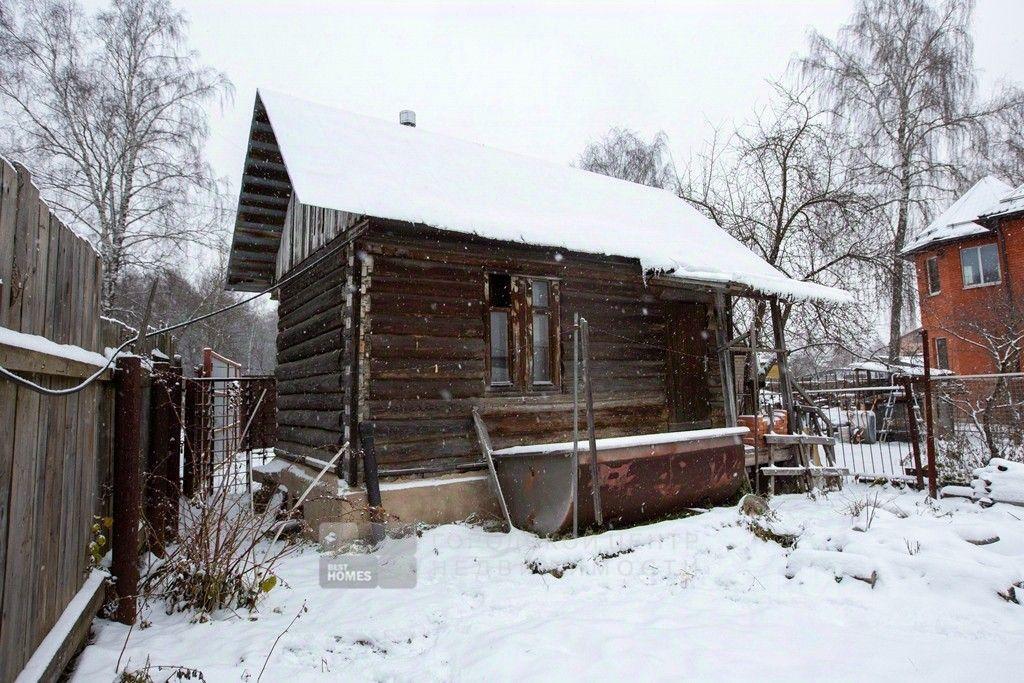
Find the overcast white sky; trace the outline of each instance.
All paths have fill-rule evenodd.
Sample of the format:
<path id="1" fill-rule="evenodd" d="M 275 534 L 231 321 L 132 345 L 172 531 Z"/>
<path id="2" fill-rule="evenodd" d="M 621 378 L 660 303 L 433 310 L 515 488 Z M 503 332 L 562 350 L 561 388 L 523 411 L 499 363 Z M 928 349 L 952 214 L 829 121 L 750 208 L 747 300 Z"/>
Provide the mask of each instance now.
<path id="1" fill-rule="evenodd" d="M 585 143 L 615 125 L 628 126 L 649 135 L 664 129 L 677 161 L 682 161 L 710 135 L 712 126 L 747 117 L 767 97 L 767 81 L 782 75 L 791 57 L 804 50 L 811 27 L 832 36 L 851 14 L 851 0 L 800 0 L 640 2 L 339 2 L 305 0 L 172 0 L 192 18 L 191 43 L 207 63 L 225 72 L 235 85 L 235 100 L 213 114 L 209 153 L 217 171 L 237 186 L 255 89 L 269 87 L 364 114 L 397 121 L 401 108 L 415 109 L 420 127 L 566 164 L 575 159 Z M 1024 3 L 1019 0 L 979 0 L 975 15 L 976 60 L 986 87 L 1001 78 L 1024 81 Z"/>

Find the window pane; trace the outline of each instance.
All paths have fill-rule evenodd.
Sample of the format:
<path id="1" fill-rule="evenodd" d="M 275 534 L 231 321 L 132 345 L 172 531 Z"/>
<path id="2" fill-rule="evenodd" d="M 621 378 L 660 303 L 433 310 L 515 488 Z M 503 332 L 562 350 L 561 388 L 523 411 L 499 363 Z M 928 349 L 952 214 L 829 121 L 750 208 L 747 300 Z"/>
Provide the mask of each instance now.
<path id="1" fill-rule="evenodd" d="M 935 340 L 936 348 L 936 364 L 939 369 L 949 369 L 949 363 L 947 339 L 943 338 L 938 338 Z"/>
<path id="2" fill-rule="evenodd" d="M 1000 268 L 997 244 L 988 244 L 979 248 L 981 264 L 982 281 L 986 283 L 994 283 L 1000 280 Z"/>
<path id="3" fill-rule="evenodd" d="M 532 284 L 532 305 L 537 308 L 545 308 L 549 307 L 549 283 L 545 281 L 534 281 Z"/>
<path id="4" fill-rule="evenodd" d="M 492 384 L 510 383 L 508 331 L 508 313 L 504 311 L 491 311 L 490 316 L 490 380 Z"/>
<path id="5" fill-rule="evenodd" d="M 929 293 L 934 294 L 940 292 L 940 283 L 938 265 L 938 259 L 935 257 L 926 260 L 927 270 Z"/>
<path id="6" fill-rule="evenodd" d="M 500 273 L 491 273 L 488 277 L 488 286 L 489 302 L 491 306 L 496 307 L 506 308 L 511 306 L 511 275 Z"/>
<path id="7" fill-rule="evenodd" d="M 535 382 L 551 382 L 550 341 L 549 313 L 535 313 L 533 315 L 533 380 Z"/>
<path id="8" fill-rule="evenodd" d="M 964 285 L 969 286 L 976 285 L 981 283 L 980 267 L 978 252 L 978 248 L 969 248 L 961 250 L 961 255 L 963 278 Z"/>

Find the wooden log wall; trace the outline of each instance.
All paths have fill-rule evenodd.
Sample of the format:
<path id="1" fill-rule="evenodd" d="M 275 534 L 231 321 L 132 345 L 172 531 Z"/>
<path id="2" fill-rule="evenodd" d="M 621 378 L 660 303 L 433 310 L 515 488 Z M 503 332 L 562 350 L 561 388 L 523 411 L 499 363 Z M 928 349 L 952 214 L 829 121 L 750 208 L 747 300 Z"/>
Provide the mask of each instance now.
<path id="1" fill-rule="evenodd" d="M 344 438 L 346 348 L 345 338 L 346 300 L 350 295 L 346 249 L 342 249 L 339 253 L 308 270 L 295 280 L 283 286 L 279 293 L 276 379 L 277 383 L 278 435 L 277 448 L 297 454 L 322 458 L 333 454 Z M 317 259 L 319 252 L 310 258 Z"/>
<path id="2" fill-rule="evenodd" d="M 84 582 L 93 516 L 97 511 L 103 462 L 109 460 L 108 424 L 112 414 L 112 390 L 108 383 L 95 383 L 81 392 L 63 397 L 44 397 L 0 378 L 0 668 L 0 681 L 13 680 Z M 101 264 L 93 248 L 57 220 L 43 200 L 25 168 L 0 161 L 0 327 L 95 351 L 102 351 L 100 308 Z M 96 367 L 0 344 L 0 362 L 9 368 L 17 357 L 20 367 L 10 367 L 38 383 L 55 389 L 73 386 Z"/>
<path id="3" fill-rule="evenodd" d="M 384 471 L 456 465 L 476 461 L 481 457 L 471 418 L 471 406 L 481 405 L 496 447 L 571 439 L 572 429 L 572 313 L 577 312 L 590 322 L 597 430 L 599 438 L 667 430 L 665 303 L 645 284 L 636 260 L 574 254 L 496 243 L 437 231 L 420 231 L 390 222 L 374 221 L 362 248 L 370 257 L 364 285 L 362 331 L 369 368 L 362 401 L 375 425 L 378 462 Z M 489 271 L 559 279 L 562 386 L 551 392 L 498 391 L 488 387 L 485 374 L 485 321 L 484 282 Z M 717 367 L 709 348 L 708 369 Z"/>

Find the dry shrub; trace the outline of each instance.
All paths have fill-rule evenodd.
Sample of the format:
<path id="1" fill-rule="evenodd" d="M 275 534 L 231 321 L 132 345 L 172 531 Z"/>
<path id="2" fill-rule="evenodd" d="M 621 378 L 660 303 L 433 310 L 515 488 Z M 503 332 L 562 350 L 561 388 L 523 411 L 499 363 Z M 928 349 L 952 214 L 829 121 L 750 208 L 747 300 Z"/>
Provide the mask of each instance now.
<path id="1" fill-rule="evenodd" d="M 166 557 L 155 561 L 143 581 L 142 592 L 145 599 L 163 601 L 168 612 L 195 612 L 199 618 L 220 609 L 254 609 L 262 597 L 279 583 L 273 569 L 297 546 L 290 540 L 275 542 L 266 538 L 294 511 L 284 512 L 282 496 L 276 495 L 257 511 L 249 493 L 232 493 L 225 487 L 210 493 L 203 493 L 183 502 L 177 541 L 168 548 Z"/>

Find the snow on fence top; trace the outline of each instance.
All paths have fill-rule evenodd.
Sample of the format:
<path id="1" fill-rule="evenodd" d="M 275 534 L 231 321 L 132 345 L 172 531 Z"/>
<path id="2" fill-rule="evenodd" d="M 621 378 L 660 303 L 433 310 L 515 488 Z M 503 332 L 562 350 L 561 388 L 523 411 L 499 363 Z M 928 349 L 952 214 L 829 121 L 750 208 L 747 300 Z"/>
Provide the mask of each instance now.
<path id="1" fill-rule="evenodd" d="M 931 245 L 974 235 L 987 233 L 989 229 L 976 222 L 979 216 L 993 210 L 1007 194 L 1014 192 L 1012 187 L 992 175 L 981 179 L 947 209 L 936 218 L 903 249 L 902 254 L 909 255 Z M 1024 209 L 1024 199 L 1021 205 Z M 1021 190 L 1024 195 L 1024 186 Z"/>
<path id="2" fill-rule="evenodd" d="M 645 269 L 673 270 L 676 276 L 719 284 L 736 284 L 792 299 L 817 299 L 847 302 L 852 298 L 842 290 L 788 278 L 673 193 L 470 143 L 418 128 L 366 117 L 261 89 L 258 94 L 268 115 L 296 197 L 304 204 L 381 218 L 412 222 L 485 237 L 576 251 L 638 258 Z"/>

